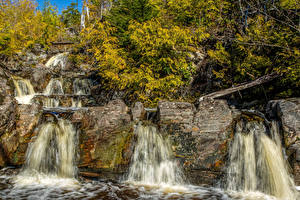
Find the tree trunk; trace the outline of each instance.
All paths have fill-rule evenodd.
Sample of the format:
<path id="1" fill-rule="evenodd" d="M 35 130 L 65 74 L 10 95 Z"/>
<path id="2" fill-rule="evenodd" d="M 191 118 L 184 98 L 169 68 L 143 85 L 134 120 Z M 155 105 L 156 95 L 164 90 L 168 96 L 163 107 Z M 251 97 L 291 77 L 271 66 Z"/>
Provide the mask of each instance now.
<path id="1" fill-rule="evenodd" d="M 280 76 L 279 74 L 275 73 L 270 73 L 272 74 L 265 75 L 257 79 L 250 82 L 243 83 L 233 87 L 223 90 L 211 93 L 207 95 L 200 97 L 200 101 L 206 98 L 210 98 L 214 99 L 217 98 L 243 90 L 249 88 L 265 83 L 270 81 Z"/>

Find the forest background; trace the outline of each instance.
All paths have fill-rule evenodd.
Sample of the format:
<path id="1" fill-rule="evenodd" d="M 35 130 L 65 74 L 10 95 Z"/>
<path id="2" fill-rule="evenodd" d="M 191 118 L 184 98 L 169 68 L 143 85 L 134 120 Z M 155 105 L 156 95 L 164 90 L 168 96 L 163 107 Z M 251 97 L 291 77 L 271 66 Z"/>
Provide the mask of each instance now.
<path id="1" fill-rule="evenodd" d="M 252 81 L 267 74 L 277 73 L 280 77 L 268 83 L 228 97 L 240 101 L 249 101 L 258 100 L 267 101 L 271 99 L 294 97 L 299 96 L 300 76 L 299 48 L 300 44 L 300 18 L 299 14 L 300 4 L 298 0 L 196 0 L 96 0 L 84 1 L 81 11 L 76 3 L 72 3 L 60 13 L 49 1 L 45 1 L 43 8 L 39 9 L 36 1 L 28 0 L 0 0 L 0 63 L 4 61 L 32 50 L 37 44 L 47 51 L 51 48 L 51 42 L 70 41 L 74 44 L 69 55 L 75 67 L 83 64 L 95 72 L 104 89 L 123 92 L 126 100 L 130 102 L 139 100 L 148 105 L 155 105 L 160 99 L 177 100 L 182 100 L 194 102 L 202 95 L 227 88 L 234 87 L 240 83 Z"/>

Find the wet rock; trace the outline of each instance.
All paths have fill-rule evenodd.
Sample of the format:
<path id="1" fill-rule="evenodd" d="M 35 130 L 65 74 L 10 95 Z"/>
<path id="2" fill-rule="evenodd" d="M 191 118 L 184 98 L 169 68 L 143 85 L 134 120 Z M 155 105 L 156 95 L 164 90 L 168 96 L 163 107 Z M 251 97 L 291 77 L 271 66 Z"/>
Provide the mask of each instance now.
<path id="1" fill-rule="evenodd" d="M 207 100 L 201 102 L 197 110 L 190 103 L 174 102 L 159 102 L 159 124 L 162 132 L 167 132 L 172 142 L 174 154 L 180 162 L 186 173 L 186 176 L 190 178 L 191 174 L 206 174 L 206 178 L 202 179 L 198 177 L 191 179 L 196 184 L 213 184 L 221 174 L 222 174 L 227 150 L 227 142 L 230 138 L 231 130 L 234 116 L 226 101 L 222 100 L 217 100 L 211 101 Z"/>
<path id="2" fill-rule="evenodd" d="M 0 69 L 0 105 L 5 104 L 10 101 L 12 101 L 12 97 L 14 93 L 14 91 L 10 84 L 12 84 L 7 76 L 6 72 L 1 68 Z"/>
<path id="3" fill-rule="evenodd" d="M 135 121 L 137 120 L 141 120 L 145 118 L 145 116 L 146 112 L 142 103 L 140 102 L 136 102 L 131 110 L 133 120 Z"/>
<path id="4" fill-rule="evenodd" d="M 159 122 L 161 125 L 172 124 L 176 124 L 180 126 L 182 131 L 185 132 L 189 132 L 191 131 L 194 115 L 195 108 L 192 104 L 185 102 L 162 102 L 162 101 L 158 103 L 158 113 Z"/>
<path id="5" fill-rule="evenodd" d="M 209 169 L 215 171 L 220 171 L 224 163 L 224 158 L 226 153 L 227 141 L 231 132 L 232 125 L 233 121 L 233 117 L 232 112 L 225 100 L 216 100 L 212 101 L 206 100 L 208 101 L 201 101 L 199 105 L 198 110 L 194 118 L 192 135 L 196 138 L 196 144 L 195 146 L 197 150 L 196 152 L 195 163 L 198 168 Z"/>
<path id="6" fill-rule="evenodd" d="M 300 98 L 293 98 L 295 99 L 278 100 L 274 100 L 269 102 L 267 106 L 267 114 L 268 114 L 270 118 L 277 119 L 281 122 L 282 128 L 284 132 L 284 136 L 286 145 L 288 148 L 292 143 L 293 145 L 296 141 L 300 140 Z"/>
<path id="7" fill-rule="evenodd" d="M 32 66 L 37 64 L 41 61 L 45 60 L 47 57 L 48 56 L 44 53 L 40 54 L 35 54 L 31 52 L 27 52 L 24 57 L 24 61 L 26 62 L 26 65 L 30 65 Z M 38 53 L 40 53 L 39 51 Z"/>
<path id="8" fill-rule="evenodd" d="M 34 104 L 30 105 L 19 105 L 17 110 L 18 116 L 19 117 L 17 121 L 16 128 L 17 131 L 20 136 L 23 137 L 26 135 L 31 133 L 38 123 L 39 118 L 39 114 L 42 110 L 42 108 L 40 104 Z"/>
<path id="9" fill-rule="evenodd" d="M 47 84 L 49 81 L 51 77 L 51 72 L 45 65 L 39 64 L 35 66 L 37 67 L 32 68 L 31 74 L 29 78 L 36 92 L 40 92 L 40 93 L 46 88 Z"/>
<path id="10" fill-rule="evenodd" d="M 232 122 L 232 112 L 227 103 L 225 100 L 208 100 L 206 101 L 201 101 L 198 108 L 198 112 L 195 114 L 195 118 L 194 123 L 199 129 L 200 130 L 193 133 L 201 135 L 204 134 L 208 136 L 217 135 L 224 139 L 226 129 L 229 127 Z"/>
<path id="11" fill-rule="evenodd" d="M 15 125 L 16 117 L 16 113 L 15 111 L 17 104 L 13 96 L 13 90 L 10 84 L 9 80 L 6 76 L 6 72 L 5 74 L 4 70 L 0 69 L 0 120 L 0 136 L 5 133 L 8 132 L 12 131 Z"/>
<path id="12" fill-rule="evenodd" d="M 32 137 L 36 134 L 34 130 L 37 126 L 39 122 L 39 113 L 41 109 L 40 105 L 34 104 L 30 105 L 18 105 L 16 108 L 16 116 L 14 122 L 14 129 L 9 132 L 5 132 L 1 137 L 1 142 L 5 155 L 7 158 L 9 163 L 15 165 L 21 165 L 24 163 L 26 150 L 29 143 Z"/>
<path id="13" fill-rule="evenodd" d="M 16 120 L 16 112 L 15 110 L 17 106 L 17 104 L 15 100 L 11 98 L 7 97 L 6 97 L 3 105 L 0 105 L 0 116 L 1 120 L 0 121 L 0 136 L 4 134 L 5 133 L 11 132 L 14 129 Z"/>
<path id="14" fill-rule="evenodd" d="M 113 172 L 118 171 L 124 171 L 128 166 L 132 152 L 133 147 L 132 143 L 133 133 L 130 114 L 128 114 L 129 110 L 128 108 L 122 100 L 114 100 L 101 107 L 90 107 L 86 110 L 77 111 L 73 114 L 71 119 L 73 123 L 78 123 L 81 131 L 79 140 L 80 152 L 80 156 L 79 167 L 89 168 L 95 171 L 100 170 Z"/>
<path id="15" fill-rule="evenodd" d="M 126 93 L 124 91 L 108 90 L 104 88 L 100 85 L 99 84 L 97 85 L 93 85 L 95 86 L 91 87 L 91 94 L 92 96 L 95 100 L 97 104 L 97 105 L 102 106 L 106 105 L 108 102 L 113 100 L 120 99 L 124 98 Z"/>

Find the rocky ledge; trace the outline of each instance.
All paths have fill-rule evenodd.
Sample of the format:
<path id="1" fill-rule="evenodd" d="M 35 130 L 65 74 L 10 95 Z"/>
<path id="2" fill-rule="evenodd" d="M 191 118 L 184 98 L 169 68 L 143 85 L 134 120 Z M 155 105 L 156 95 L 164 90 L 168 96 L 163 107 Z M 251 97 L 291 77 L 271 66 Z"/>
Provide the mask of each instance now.
<path id="1" fill-rule="evenodd" d="M 200 102 L 197 108 L 192 104 L 185 102 L 171 102 L 165 101 L 159 102 L 158 107 L 150 110 L 155 113 L 149 123 L 149 109 L 145 109 L 141 103 L 136 103 L 131 109 L 121 100 L 113 100 L 103 106 L 85 108 L 72 110 L 59 116 L 69 119 L 75 125 L 78 135 L 78 166 L 81 172 L 86 175 L 91 174 L 107 178 L 118 178 L 128 171 L 136 139 L 133 129 L 138 120 L 158 127 L 162 135 L 170 138 L 173 152 L 179 166 L 183 168 L 187 178 L 193 184 L 217 184 L 217 180 L 221 180 L 225 173 L 226 164 L 229 146 L 234 134 L 233 130 L 236 122 L 243 114 L 242 112 L 230 107 L 225 100 L 207 100 Z M 34 140 L 39 126 L 50 113 L 43 110 L 40 104 L 36 103 L 29 105 L 18 105 L 14 99 L 8 94 L 4 101 L 0 104 L 1 121 L 0 126 L 0 166 L 4 167 L 8 165 L 20 166 L 24 163 L 26 151 L 29 143 Z M 266 112 L 268 119 L 276 120 L 281 124 L 282 135 L 288 158 L 294 173 L 296 183 L 300 185 L 300 99 L 288 99 L 284 100 L 269 101 Z"/>

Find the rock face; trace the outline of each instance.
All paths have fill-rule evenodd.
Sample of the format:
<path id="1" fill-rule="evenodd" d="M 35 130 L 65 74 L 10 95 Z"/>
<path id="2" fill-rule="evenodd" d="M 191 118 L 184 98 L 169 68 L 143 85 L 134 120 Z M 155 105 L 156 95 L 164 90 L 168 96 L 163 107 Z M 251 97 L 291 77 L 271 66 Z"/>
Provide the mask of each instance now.
<path id="1" fill-rule="evenodd" d="M 300 98 L 296 99 L 278 100 L 270 101 L 268 104 L 267 108 L 267 112 L 271 118 L 276 118 L 280 120 L 285 136 L 286 141 L 285 139 L 286 146 L 289 146 L 299 140 L 300 136 Z"/>
<path id="2" fill-rule="evenodd" d="M 300 185 L 300 98 L 293 98 L 295 99 L 278 100 L 270 101 L 267 106 L 267 113 L 269 117 L 279 121 L 282 127 L 285 146 L 287 149 L 287 153 L 289 157 L 289 160 L 294 172 L 295 181 L 296 185 Z"/>
<path id="3" fill-rule="evenodd" d="M 140 102 L 136 102 L 131 110 L 132 117 L 134 121 L 141 120 L 143 120 L 145 118 L 146 112 L 142 103 Z"/>
<path id="4" fill-rule="evenodd" d="M 91 107 L 86 110 L 77 111 L 73 114 L 72 119 L 73 123 L 77 123 L 81 131 L 79 139 L 80 155 L 79 167 L 84 168 L 92 169 L 92 171 L 124 172 L 124 169 L 128 166 L 131 156 L 133 147 L 132 144 L 133 133 L 131 119 L 128 108 L 123 101 L 119 100 L 110 101 L 107 105 L 100 107 Z"/>
<path id="5" fill-rule="evenodd" d="M 32 83 L 35 90 L 36 91 L 40 91 L 42 92 L 46 87 L 48 82 L 49 82 L 51 75 L 51 71 L 45 66 L 41 64 L 38 65 L 30 70 L 31 72 L 29 77 L 31 82 Z"/>
<path id="6" fill-rule="evenodd" d="M 31 105 L 20 105 L 16 107 L 16 111 L 15 128 L 9 132 L 7 132 L 1 136 L 1 144 L 4 152 L 7 158 L 8 163 L 12 165 L 22 165 L 25 159 L 25 155 L 28 145 L 31 141 L 32 137 L 36 135 L 35 129 L 39 123 L 39 113 L 41 109 L 40 105 L 33 104 Z"/>
<path id="7" fill-rule="evenodd" d="M 16 116 L 15 108 L 16 106 L 16 102 L 13 97 L 13 89 L 12 89 L 8 78 L 5 72 L 1 67 L 0 69 L 0 137 L 4 134 L 9 133 L 13 130 L 15 126 Z M 0 144 L 0 167 L 1 167 L 5 166 L 7 161 L 6 158 L 4 150 L 3 152 L 3 148 Z"/>
<path id="8" fill-rule="evenodd" d="M 180 159 L 190 181 L 200 184 L 200 183 L 213 184 L 214 180 L 222 173 L 222 167 L 224 163 L 226 152 L 227 140 L 230 136 L 233 118 L 230 108 L 228 106 L 226 101 L 220 100 L 216 100 L 214 101 L 205 101 L 201 102 L 197 110 L 196 110 L 192 104 L 179 102 L 160 102 L 158 107 L 159 111 L 159 124 L 162 131 L 168 133 L 173 143 L 173 147 L 176 157 Z"/>

